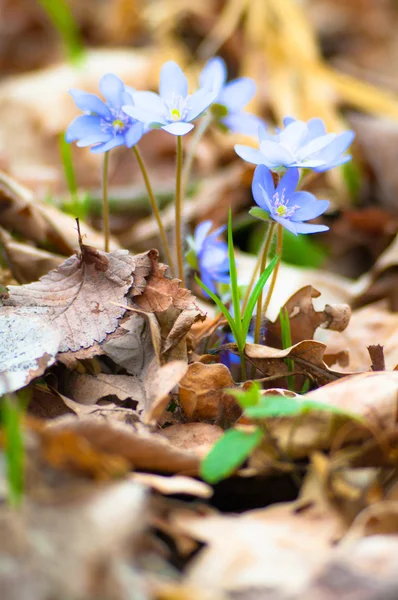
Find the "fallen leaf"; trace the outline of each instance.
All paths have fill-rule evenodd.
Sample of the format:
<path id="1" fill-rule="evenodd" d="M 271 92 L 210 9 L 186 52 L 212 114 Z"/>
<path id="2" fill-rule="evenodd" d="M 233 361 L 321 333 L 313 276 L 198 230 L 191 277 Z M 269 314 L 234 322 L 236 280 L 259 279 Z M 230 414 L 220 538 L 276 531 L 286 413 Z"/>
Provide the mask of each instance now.
<path id="1" fill-rule="evenodd" d="M 143 389 L 142 383 L 137 376 L 121 375 L 116 375 L 104 373 L 99 373 L 95 376 L 76 372 L 68 372 L 64 380 L 62 387 L 62 393 L 71 398 L 78 403 L 86 405 L 94 405 L 102 399 L 109 397 L 116 397 L 120 402 L 130 399 L 137 403 L 137 411 L 142 410 L 142 406 L 145 398 L 145 393 Z"/>
<path id="2" fill-rule="evenodd" d="M 215 425 L 204 423 L 194 423 L 189 423 L 172 425 L 162 430 L 161 435 L 169 440 L 174 447 L 183 450 L 190 450 L 202 458 L 207 454 L 211 447 L 223 434 L 223 430 L 219 427 Z"/>
<path id="3" fill-rule="evenodd" d="M 22 310 L 16 310 L 10 307 L 0 307 L 0 337 L 2 341 L 0 345 L 0 396 L 8 392 L 17 390 L 25 386 L 33 379 L 43 374 L 47 367 L 54 363 L 62 340 L 61 334 L 55 325 L 44 316 L 34 315 L 28 315 Z"/>
<path id="4" fill-rule="evenodd" d="M 236 387 L 229 370 L 224 364 L 212 364 L 208 365 L 198 362 L 189 364 L 187 373 L 180 382 L 179 387 L 179 401 L 187 417 L 191 420 L 198 420 L 215 421 L 219 422 L 229 420 L 229 425 L 237 419 L 241 412 L 239 407 L 234 397 L 228 393 L 228 390 Z"/>
<path id="5" fill-rule="evenodd" d="M 213 491 L 211 487 L 205 483 L 186 476 L 176 475 L 169 477 L 147 473 L 133 473 L 130 477 L 133 481 L 149 487 L 158 492 L 164 495 L 184 494 L 201 498 L 209 498 L 213 495 Z"/>
<path id="6" fill-rule="evenodd" d="M 43 277 L 40 281 L 22 286 L 10 286 L 8 296 L 4 300 L 5 306 L 24 307 L 25 312 L 44 314 L 62 333 L 60 352 L 74 351 L 91 347 L 94 343 L 102 341 L 117 328 L 119 320 L 126 311 L 110 301 L 121 302 L 129 290 L 132 295 L 142 292 L 141 274 L 136 282 L 134 275 L 136 271 L 149 271 L 150 266 L 146 255 L 131 256 L 128 251 L 118 250 L 107 254 L 97 251 L 104 261 L 100 269 L 97 263 L 88 264 L 75 255 L 66 260 L 63 264 Z"/>

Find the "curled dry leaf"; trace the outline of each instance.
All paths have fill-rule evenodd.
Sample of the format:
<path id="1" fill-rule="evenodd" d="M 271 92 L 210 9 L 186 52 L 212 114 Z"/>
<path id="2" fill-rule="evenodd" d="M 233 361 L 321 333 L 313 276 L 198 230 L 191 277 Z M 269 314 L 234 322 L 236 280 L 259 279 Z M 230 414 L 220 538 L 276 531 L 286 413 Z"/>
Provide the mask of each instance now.
<path id="1" fill-rule="evenodd" d="M 164 495 L 183 494 L 194 496 L 201 498 L 210 498 L 213 494 L 213 489 L 207 484 L 187 476 L 175 475 L 168 477 L 146 473 L 134 473 L 130 476 L 133 481 L 149 487 L 158 492 Z"/>
<path id="2" fill-rule="evenodd" d="M 187 373 L 180 382 L 179 389 L 179 401 L 187 417 L 191 420 L 220 421 L 229 421 L 229 424 L 237 420 L 241 412 L 235 398 L 226 390 L 236 387 L 229 370 L 224 364 L 211 364 L 209 365 L 198 362 L 190 364 Z"/>
<path id="3" fill-rule="evenodd" d="M 325 344 L 311 340 L 305 340 L 283 350 L 261 345 L 251 344 L 246 344 L 245 353 L 255 365 L 258 370 L 267 376 L 279 375 L 282 377 L 289 373 L 289 369 L 285 362 L 285 359 L 294 359 L 294 371 L 300 373 L 309 375 L 321 384 L 330 382 L 345 376 L 347 374 L 331 370 L 323 360 L 326 348 Z"/>
<path id="4" fill-rule="evenodd" d="M 117 328 L 119 319 L 124 315 L 125 309 L 111 302 L 121 302 L 129 290 L 132 295 L 142 293 L 142 272 L 149 273 L 150 265 L 147 255 L 131 256 L 127 251 L 119 250 L 106 254 L 96 250 L 96 260 L 88 262 L 75 255 L 66 260 L 63 264 L 43 277 L 37 282 L 21 286 L 9 286 L 9 295 L 3 300 L 7 306 L 23 307 L 26 313 L 34 314 L 39 313 L 45 315 L 62 333 L 60 352 L 77 351 L 83 348 L 90 348 L 94 343 L 103 341 L 107 335 Z M 136 281 L 135 276 L 136 271 L 138 276 Z"/>
<path id="5" fill-rule="evenodd" d="M 79 246 L 75 219 L 53 206 L 38 200 L 30 190 L 3 172 L 0 172 L 0 225 L 6 229 L 17 232 L 26 239 L 31 240 L 39 244 L 51 243 L 63 254 L 68 255 L 78 250 Z M 103 247 L 103 236 L 81 221 L 80 226 L 83 237 L 88 237 L 95 246 Z M 115 251 L 118 247 L 117 242 L 111 241 L 111 249 Z"/>
<path id="6" fill-rule="evenodd" d="M 0 227 L 0 247 L 2 250 L 8 266 L 12 274 L 17 281 L 22 284 L 31 282 L 36 280 L 58 266 L 64 261 L 64 257 L 37 248 L 27 244 L 15 241 L 9 233 Z"/>
<path id="7" fill-rule="evenodd" d="M 171 473 L 189 472 L 191 474 L 196 474 L 199 467 L 199 457 L 192 451 L 179 447 L 168 440 L 162 435 L 150 432 L 146 427 L 138 424 L 134 427 L 119 422 L 109 421 L 100 423 L 89 417 L 78 419 L 69 416 L 51 421 L 46 430 L 46 436 L 66 435 L 70 434 L 79 436 L 83 444 L 87 443 L 95 450 L 102 453 L 109 453 L 121 457 L 129 462 L 130 466 L 138 470 Z"/>
<path id="8" fill-rule="evenodd" d="M 43 374 L 47 367 L 54 363 L 61 343 L 61 332 L 47 318 L 37 315 L 27 315 L 21 310 L 16 310 L 10 307 L 1 307 L 0 312 L 0 396 L 8 392 L 17 390 L 25 386 L 33 379 Z"/>
<path id="9" fill-rule="evenodd" d="M 89 374 L 85 374 L 76 371 L 68 373 L 64 380 L 64 384 L 62 387 L 63 394 L 84 405 L 94 405 L 99 401 L 107 397 L 116 397 L 120 402 L 129 399 L 136 401 L 138 405 L 136 410 L 142 409 L 142 405 L 144 401 L 144 392 L 142 383 L 137 376 L 108 374 L 104 373 L 100 373 L 94 376 Z"/>
<path id="10" fill-rule="evenodd" d="M 292 345 L 304 340 L 310 340 L 314 338 L 315 331 L 319 327 L 336 331 L 343 331 L 347 326 L 350 320 L 351 310 L 347 304 L 326 305 L 323 311 L 316 311 L 313 305 L 313 299 L 321 296 L 320 292 L 309 285 L 302 288 L 290 297 L 281 310 L 286 311 L 289 318 L 291 334 Z M 274 346 L 281 344 L 281 330 L 280 317 L 273 323 L 267 323 L 266 329 L 265 342 L 267 345 Z"/>

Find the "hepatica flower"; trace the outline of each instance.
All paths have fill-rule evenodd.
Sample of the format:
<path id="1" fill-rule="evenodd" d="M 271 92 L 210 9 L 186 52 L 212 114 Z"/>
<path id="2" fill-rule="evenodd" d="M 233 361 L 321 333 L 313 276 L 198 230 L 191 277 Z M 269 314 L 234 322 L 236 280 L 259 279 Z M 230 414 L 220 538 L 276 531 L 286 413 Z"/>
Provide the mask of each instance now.
<path id="1" fill-rule="evenodd" d="M 180 67 L 174 61 L 167 61 L 161 69 L 159 94 L 151 92 L 137 92 L 134 96 L 134 107 L 130 103 L 122 108 L 130 117 L 154 128 L 161 128 L 170 133 L 177 136 L 185 135 L 194 128 L 192 122 L 206 110 L 214 100 L 216 93 L 207 89 L 200 89 L 190 96 L 188 92 L 188 82 Z"/>
<path id="2" fill-rule="evenodd" d="M 256 83 L 250 78 L 242 77 L 226 83 L 227 77 L 227 71 L 225 63 L 222 58 L 216 57 L 207 62 L 199 77 L 199 82 L 201 87 L 216 92 L 216 96 L 212 108 L 213 116 L 223 125 L 231 131 L 251 135 L 257 135 L 259 126 L 263 123 L 257 116 L 244 112 L 243 109 L 253 97 L 256 91 Z"/>
<path id="3" fill-rule="evenodd" d="M 130 148 L 138 142 L 145 131 L 144 125 L 140 122 L 129 116 L 122 110 L 122 106 L 127 104 L 134 105 L 133 97 L 131 88 L 126 88 L 123 82 L 116 76 L 112 74 L 105 74 L 100 81 L 100 90 L 104 98 L 105 102 L 95 95 L 80 90 L 72 89 L 70 92 L 78 108 L 86 113 L 76 118 L 69 126 L 64 137 L 69 142 L 77 141 L 79 147 L 92 146 L 91 151 L 96 153 L 105 152 L 117 146 L 125 145 Z"/>
<path id="4" fill-rule="evenodd" d="M 299 178 L 299 172 L 297 168 L 289 169 L 281 179 L 276 188 L 273 179 L 271 171 L 265 165 L 261 165 L 256 168 L 252 184 L 252 191 L 256 204 L 275 221 L 294 234 L 306 234 L 327 231 L 328 226 L 312 224 L 304 222 L 319 216 L 325 212 L 329 206 L 329 202 L 325 200 L 317 200 L 313 194 L 303 191 L 296 191 Z M 256 209 L 252 214 L 257 217 L 262 218 Z"/>
<path id="5" fill-rule="evenodd" d="M 216 293 L 215 282 L 230 283 L 229 269 L 228 250 L 227 244 L 223 241 L 217 239 L 226 227 L 221 227 L 209 233 L 212 226 L 212 221 L 204 221 L 197 226 L 193 237 L 189 238 L 188 241 L 191 250 L 187 259 L 191 258 L 190 262 L 192 266 L 199 269 L 202 281 L 212 292 Z M 196 265 L 192 258 L 192 254 L 196 259 Z"/>
<path id="6" fill-rule="evenodd" d="M 351 156 L 344 153 L 353 140 L 355 134 L 351 131 L 347 131 L 340 134 L 327 133 L 323 121 L 318 118 L 311 119 L 308 123 L 290 118 L 284 118 L 284 127 L 274 135 L 268 133 L 263 125 L 259 129 L 259 150 L 243 145 L 236 145 L 235 150 L 240 157 L 249 162 L 258 165 L 262 164 L 273 170 L 279 170 L 292 167 L 308 168 L 321 172 L 343 164 L 350 160 Z"/>

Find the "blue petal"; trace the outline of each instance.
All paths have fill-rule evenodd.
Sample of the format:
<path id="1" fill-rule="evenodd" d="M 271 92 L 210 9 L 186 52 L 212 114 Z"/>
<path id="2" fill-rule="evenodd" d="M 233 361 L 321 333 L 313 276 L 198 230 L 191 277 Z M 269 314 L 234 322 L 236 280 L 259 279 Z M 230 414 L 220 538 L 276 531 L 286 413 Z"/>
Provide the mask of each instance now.
<path id="1" fill-rule="evenodd" d="M 116 75 L 112 74 L 106 74 L 101 78 L 99 86 L 102 94 L 110 105 L 111 107 L 115 108 L 119 108 L 123 104 L 123 100 L 122 95 L 125 90 L 124 84 Z"/>
<path id="2" fill-rule="evenodd" d="M 287 201 L 295 191 L 297 187 L 300 176 L 299 172 L 297 168 L 290 168 L 281 179 L 277 187 L 277 192 L 281 195 L 283 191 Z"/>
<path id="3" fill-rule="evenodd" d="M 223 105 L 225 105 L 230 113 L 235 113 L 241 111 L 246 104 L 248 104 L 255 94 L 256 90 L 256 85 L 253 79 L 242 77 L 226 84 L 219 97 L 218 102 Z"/>
<path id="4" fill-rule="evenodd" d="M 307 130 L 307 135 L 304 142 L 307 143 L 314 139 L 318 137 L 324 136 L 326 134 L 326 130 L 325 125 L 322 119 L 318 118 L 313 118 L 308 121 L 307 126 L 308 132 Z"/>
<path id="5" fill-rule="evenodd" d="M 225 244 L 225 242 L 217 241 L 217 238 L 225 231 L 226 227 L 227 226 L 220 226 L 209 234 L 207 238 L 207 241 L 212 244 Z"/>
<path id="6" fill-rule="evenodd" d="M 118 146 L 121 146 L 125 144 L 124 136 L 119 134 L 113 137 L 112 138 L 112 139 L 107 142 L 98 145 L 91 148 L 91 152 L 95 153 L 99 153 L 108 151 Z"/>
<path id="7" fill-rule="evenodd" d="M 308 192 L 298 192 L 292 196 L 289 202 L 290 206 L 298 205 L 299 207 L 294 213 L 291 218 L 294 221 L 305 221 L 313 219 L 324 213 L 329 207 L 330 203 L 326 200 L 317 200 L 313 195 Z"/>
<path id="8" fill-rule="evenodd" d="M 296 155 L 296 159 L 302 161 L 312 157 L 316 159 L 323 159 L 323 152 L 336 138 L 336 133 L 330 133 L 312 140 L 307 144 L 301 147 L 298 151 Z"/>
<path id="9" fill-rule="evenodd" d="M 196 227 L 194 235 L 195 249 L 196 253 L 199 254 L 202 248 L 204 241 L 210 230 L 212 226 L 212 221 L 208 220 L 202 222 Z"/>
<path id="10" fill-rule="evenodd" d="M 252 193 L 257 205 L 264 210 L 271 213 L 272 211 L 272 198 L 275 192 L 275 188 L 271 172 L 265 165 L 259 165 L 255 171 L 252 184 Z"/>
<path id="11" fill-rule="evenodd" d="M 346 131 L 336 136 L 334 140 L 326 147 L 320 152 L 320 157 L 327 162 L 336 160 L 341 157 L 339 156 L 344 153 L 352 142 L 355 136 L 354 131 Z"/>
<path id="12" fill-rule="evenodd" d="M 243 112 L 231 114 L 222 119 L 221 121 L 229 130 L 233 132 L 240 133 L 251 136 L 256 136 L 258 133 L 258 129 L 262 123 L 260 118 L 256 116 L 249 113 Z"/>
<path id="13" fill-rule="evenodd" d="M 169 101 L 174 95 L 186 98 L 188 94 L 188 85 L 186 77 L 180 67 L 173 61 L 167 61 L 162 67 L 160 75 L 160 84 L 159 91 L 162 98 Z"/>
<path id="14" fill-rule="evenodd" d="M 109 133 L 101 132 L 96 134 L 95 134 L 84 137 L 77 142 L 77 146 L 80 147 L 85 147 L 100 143 L 106 142 L 114 137 Z"/>
<path id="15" fill-rule="evenodd" d="M 193 120 L 206 110 L 215 99 L 217 94 L 213 91 L 210 92 L 203 89 L 200 89 L 191 96 L 189 98 L 189 110 L 187 116 L 185 120 L 189 122 Z"/>
<path id="16" fill-rule="evenodd" d="M 288 219 L 280 217 L 279 217 L 274 214 L 272 218 L 275 221 L 281 225 L 286 229 L 292 233 L 297 236 L 298 234 L 297 228 L 298 224 L 293 222 Z"/>
<path id="17" fill-rule="evenodd" d="M 280 167 L 288 167 L 294 162 L 294 158 L 290 152 L 275 141 L 265 140 L 260 143 L 260 149 L 263 159 L 262 163 L 272 169 Z"/>
<path id="18" fill-rule="evenodd" d="M 81 139 L 90 135 L 101 133 L 100 124 L 100 118 L 96 116 L 90 115 L 82 115 L 73 120 L 67 129 L 65 134 L 65 138 L 68 143 Z"/>
<path id="19" fill-rule="evenodd" d="M 190 130 L 191 131 L 194 127 L 195 126 L 189 123 L 181 122 L 175 122 L 162 126 L 162 129 L 173 135 L 180 136 L 187 134 Z"/>
<path id="20" fill-rule="evenodd" d="M 122 94 L 122 104 L 129 105 L 133 105 L 135 104 L 134 101 L 132 94 L 125 90 Z"/>
<path id="21" fill-rule="evenodd" d="M 284 128 L 289 127 L 287 126 L 294 122 L 297 120 L 295 118 L 288 116 L 283 118 L 283 124 Z"/>
<path id="22" fill-rule="evenodd" d="M 213 91 L 219 94 L 225 83 L 227 76 L 227 71 L 225 63 L 223 59 L 219 57 L 214 58 L 209 60 L 206 64 L 199 76 L 199 83 L 201 88 L 205 88 L 209 90 Z"/>
<path id="23" fill-rule="evenodd" d="M 265 164 L 266 161 L 264 156 L 259 150 L 245 145 L 238 144 L 234 146 L 235 151 L 238 155 L 240 157 L 250 163 L 258 165 L 261 164 Z"/>
<path id="24" fill-rule="evenodd" d="M 285 129 L 280 132 L 279 139 L 280 143 L 285 147 L 293 154 L 297 151 L 301 144 L 307 133 L 307 124 L 302 121 L 297 120 L 289 124 Z"/>
<path id="25" fill-rule="evenodd" d="M 274 141 L 276 141 L 276 136 L 268 133 L 266 127 L 265 122 L 261 121 L 258 127 L 258 135 L 260 143 L 265 140 Z"/>
<path id="26" fill-rule="evenodd" d="M 214 283 L 213 278 L 209 272 L 199 264 L 201 277 L 202 282 L 214 293 L 216 294 L 217 291 Z M 208 293 L 204 292 L 205 297 L 208 297 Z"/>
<path id="27" fill-rule="evenodd" d="M 296 225 L 296 229 L 298 234 L 308 234 L 321 232 L 328 231 L 329 229 L 330 228 L 324 225 L 320 225 L 304 223 L 297 223 Z"/>
<path id="28" fill-rule="evenodd" d="M 151 112 L 156 113 L 160 115 L 164 115 L 166 108 L 164 100 L 160 96 L 160 95 L 154 92 L 144 91 L 137 91 L 133 95 L 134 104 Z"/>
<path id="29" fill-rule="evenodd" d="M 342 165 L 346 163 L 352 159 L 352 155 L 345 155 L 335 160 L 336 161 L 329 162 L 320 166 L 314 167 L 314 171 L 319 172 L 324 172 L 331 169 Z"/>
<path id="30" fill-rule="evenodd" d="M 75 89 L 71 89 L 69 92 L 73 99 L 77 107 L 81 110 L 85 112 L 94 113 L 105 118 L 111 118 L 111 114 L 109 109 L 101 99 L 95 95 L 79 90 Z"/>
<path id="31" fill-rule="evenodd" d="M 144 127 L 142 123 L 138 122 L 132 125 L 127 131 L 124 135 L 125 139 L 125 143 L 128 148 L 132 147 L 140 140 L 143 135 L 144 131 Z"/>
<path id="32" fill-rule="evenodd" d="M 151 108 L 146 109 L 146 108 L 136 105 L 132 106 L 128 105 L 123 105 L 122 109 L 126 114 L 136 120 L 146 124 L 153 124 L 155 123 L 164 124 L 166 121 L 164 117 L 164 113 L 162 114 L 152 111 Z"/>
<path id="33" fill-rule="evenodd" d="M 217 273 L 220 274 L 228 269 L 227 245 L 223 242 L 219 244 L 212 244 L 205 248 L 205 250 L 200 258 L 200 260 L 202 267 L 210 272 L 215 276 Z"/>

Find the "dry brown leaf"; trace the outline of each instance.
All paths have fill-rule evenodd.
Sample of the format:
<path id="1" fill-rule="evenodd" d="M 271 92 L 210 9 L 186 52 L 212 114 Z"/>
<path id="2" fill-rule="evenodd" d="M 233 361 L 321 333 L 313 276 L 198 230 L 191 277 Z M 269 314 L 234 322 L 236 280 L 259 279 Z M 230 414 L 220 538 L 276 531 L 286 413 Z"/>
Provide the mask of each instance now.
<path id="1" fill-rule="evenodd" d="M 180 287 L 180 280 L 176 279 L 170 279 L 165 276 L 168 266 L 158 262 L 158 254 L 152 251 L 148 254 L 152 262 L 152 269 L 147 281 L 146 287 L 144 292 L 140 297 L 136 299 L 136 303 L 140 309 L 149 312 L 163 312 L 172 307 L 178 310 L 198 310 L 195 302 L 195 298 L 189 290 Z"/>
<path id="2" fill-rule="evenodd" d="M 24 307 L 25 312 L 44 314 L 62 333 L 60 352 L 75 351 L 91 347 L 94 343 L 102 341 L 117 328 L 119 320 L 126 310 L 110 302 L 121 302 L 129 290 L 132 295 L 142 293 L 142 272 L 149 273 L 150 267 L 147 255 L 130 256 L 128 251 L 118 250 L 107 254 L 96 251 L 103 261 L 89 263 L 75 255 L 66 260 L 62 265 L 42 278 L 37 282 L 18 287 L 10 285 L 8 297 L 3 301 L 7 306 Z"/>
<path id="3" fill-rule="evenodd" d="M 180 382 L 179 389 L 179 401 L 186 415 L 191 420 L 224 421 L 229 421 L 229 425 L 238 418 L 241 412 L 235 399 L 227 390 L 236 387 L 229 370 L 224 364 L 211 364 L 209 365 L 198 362 L 190 363 L 187 373 Z"/>
<path id="4" fill-rule="evenodd" d="M 141 381 L 137 376 L 119 375 L 100 373 L 94 376 L 89 374 L 84 374 L 76 372 L 68 372 L 64 380 L 62 387 L 62 393 L 76 402 L 85 405 L 95 405 L 97 402 L 110 396 L 115 397 L 120 401 L 124 401 L 130 399 L 137 402 L 137 411 L 142 410 L 142 406 L 145 398 L 145 394 Z"/>
<path id="5" fill-rule="evenodd" d="M 171 399 L 169 394 L 173 389 L 181 380 L 187 372 L 188 366 L 186 361 L 170 361 L 153 372 L 149 371 L 143 376 L 144 385 L 146 390 L 145 417 L 145 421 L 149 423 L 154 420 L 159 422 Z"/>
<path id="6" fill-rule="evenodd" d="M 47 367 L 54 363 L 62 340 L 61 334 L 55 325 L 50 322 L 44 317 L 37 315 L 26 315 L 23 310 L 16 310 L 10 307 L 0 307 L 0 396 L 8 392 L 17 390 L 25 386 L 33 379 L 43 374 Z"/>
<path id="7" fill-rule="evenodd" d="M 315 289 L 309 285 L 302 288 L 290 297 L 281 310 L 286 311 L 289 317 L 292 345 L 304 340 L 310 340 L 314 338 L 315 331 L 319 327 L 336 331 L 343 331 L 348 325 L 351 313 L 350 307 L 346 304 L 334 305 L 326 305 L 324 311 L 316 311 L 313 305 L 313 299 L 318 298 L 321 294 Z M 271 346 L 281 345 L 281 333 L 280 316 L 275 323 L 267 323 L 265 343 Z"/>
<path id="8" fill-rule="evenodd" d="M 176 475 L 169 477 L 147 473 L 133 473 L 130 477 L 133 481 L 144 485 L 164 495 L 181 494 L 185 494 L 202 498 L 210 498 L 213 494 L 212 487 L 205 483 L 186 476 Z"/>
<path id="9" fill-rule="evenodd" d="M 223 429 L 215 425 L 204 423 L 186 423 L 180 424 L 172 425 L 162 430 L 161 435 L 169 440 L 175 448 L 182 450 L 190 450 L 202 458 L 206 455 L 214 444 L 223 434 Z"/>
<path id="10" fill-rule="evenodd" d="M 57 436 L 77 436 L 83 445 L 88 444 L 94 450 L 101 453 L 112 454 L 127 460 L 131 466 L 138 470 L 171 473 L 188 472 L 196 475 L 199 467 L 199 459 L 197 454 L 187 449 L 183 449 L 165 439 L 163 435 L 151 433 L 148 429 L 141 425 L 129 426 L 119 422 L 110 421 L 100 423 L 89 417 L 78 419 L 74 417 L 62 417 L 50 422 L 46 431 L 46 436 L 53 437 L 56 445 Z"/>
<path id="11" fill-rule="evenodd" d="M 0 248 L 2 247 L 4 257 L 10 270 L 14 277 L 20 284 L 29 283 L 37 280 L 51 270 L 56 268 L 64 261 L 64 257 L 42 250 L 30 245 L 15 241 L 10 234 L 0 227 Z"/>
<path id="12" fill-rule="evenodd" d="M 320 383 L 327 383 L 345 376 L 347 374 L 331 370 L 324 361 L 323 358 L 326 348 L 325 344 L 311 340 L 305 340 L 283 350 L 261 345 L 251 344 L 246 344 L 245 351 L 246 354 L 259 370 L 263 374 L 269 376 L 279 375 L 282 377 L 289 373 L 289 369 L 285 362 L 285 358 L 294 359 L 294 370 L 299 373 L 308 374 Z"/>

